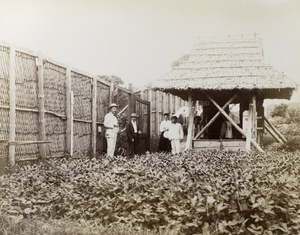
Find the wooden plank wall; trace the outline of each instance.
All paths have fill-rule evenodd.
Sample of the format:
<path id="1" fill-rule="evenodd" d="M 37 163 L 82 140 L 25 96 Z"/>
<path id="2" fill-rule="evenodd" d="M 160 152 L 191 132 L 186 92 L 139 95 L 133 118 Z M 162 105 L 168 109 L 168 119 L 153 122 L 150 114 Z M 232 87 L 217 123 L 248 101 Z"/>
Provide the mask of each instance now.
<path id="1" fill-rule="evenodd" d="M 171 114 L 170 115 L 177 112 L 182 106 L 187 106 L 187 101 L 182 100 L 180 97 L 172 95 L 172 94 L 156 90 L 157 91 L 154 91 L 150 89 L 146 89 L 137 93 L 140 97 L 146 100 L 151 102 L 151 115 L 150 119 L 151 127 L 151 137 L 158 136 L 159 136 L 160 132 L 159 131 L 159 126 L 162 120 L 163 120 L 163 116 L 164 112 L 168 112 Z"/>

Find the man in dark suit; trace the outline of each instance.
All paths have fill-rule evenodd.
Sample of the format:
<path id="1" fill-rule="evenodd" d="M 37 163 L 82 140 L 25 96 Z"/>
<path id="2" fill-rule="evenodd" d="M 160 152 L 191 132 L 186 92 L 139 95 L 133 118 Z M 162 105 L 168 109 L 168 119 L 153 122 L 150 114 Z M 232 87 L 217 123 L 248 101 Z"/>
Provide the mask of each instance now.
<path id="1" fill-rule="evenodd" d="M 136 113 L 132 113 L 131 116 L 131 121 L 126 126 L 127 145 L 127 157 L 129 158 L 133 157 L 134 154 L 138 154 L 139 135 L 140 134 L 142 133 L 139 128 L 138 124 L 137 123 L 137 117 Z"/>

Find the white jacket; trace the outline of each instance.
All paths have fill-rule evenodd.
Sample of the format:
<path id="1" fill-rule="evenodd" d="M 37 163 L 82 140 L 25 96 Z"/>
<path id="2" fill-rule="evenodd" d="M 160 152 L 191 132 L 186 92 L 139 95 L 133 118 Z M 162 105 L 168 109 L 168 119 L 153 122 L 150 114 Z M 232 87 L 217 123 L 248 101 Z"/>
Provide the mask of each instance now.
<path id="1" fill-rule="evenodd" d="M 179 123 L 172 123 L 170 126 L 169 131 L 169 135 L 168 135 L 170 140 L 181 139 L 183 139 L 183 129 L 181 124 Z"/>
<path id="2" fill-rule="evenodd" d="M 109 113 L 105 115 L 104 122 L 104 126 L 107 128 L 105 133 L 105 137 L 107 138 L 112 137 L 112 138 L 116 137 L 117 134 L 119 130 L 118 124 L 118 120 L 117 119 L 113 114 L 114 113 L 109 112 Z"/>

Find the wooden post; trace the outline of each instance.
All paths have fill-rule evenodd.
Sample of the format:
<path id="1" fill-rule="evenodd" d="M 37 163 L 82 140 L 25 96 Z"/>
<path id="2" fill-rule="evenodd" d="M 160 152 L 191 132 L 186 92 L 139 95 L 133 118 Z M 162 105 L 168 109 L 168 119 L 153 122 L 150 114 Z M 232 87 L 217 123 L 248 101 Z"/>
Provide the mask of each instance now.
<path id="1" fill-rule="evenodd" d="M 92 78 L 92 84 L 93 82 L 92 89 L 92 153 L 93 157 L 96 157 L 97 135 L 97 99 L 97 82 L 96 78 Z"/>
<path id="2" fill-rule="evenodd" d="M 44 74 L 43 57 L 41 53 L 39 53 L 38 58 L 38 90 L 39 110 L 39 140 L 42 141 L 46 141 L 45 120 L 45 106 L 44 87 Z M 46 145 L 44 144 L 39 144 L 39 149 L 42 161 L 45 161 L 46 159 Z"/>
<path id="3" fill-rule="evenodd" d="M 252 139 L 252 133 L 253 123 L 252 125 L 253 119 L 253 104 L 250 103 L 249 105 L 248 122 L 248 126 L 246 136 L 246 144 L 245 149 L 249 151 L 250 149 L 251 151 L 251 144 L 250 140 Z"/>
<path id="4" fill-rule="evenodd" d="M 151 104 L 150 110 L 150 115 L 151 131 L 151 137 L 153 136 L 154 132 L 152 128 L 154 127 L 153 123 L 154 117 L 153 119 L 152 109 L 153 105 L 152 104 L 153 104 L 152 97 L 152 90 L 150 89 L 148 89 L 148 101 L 150 101 L 150 106 Z"/>
<path id="5" fill-rule="evenodd" d="M 159 92 L 161 91 L 157 90 L 156 91 L 156 134 L 159 135 L 160 131 L 159 133 L 160 119 L 160 107 Z"/>
<path id="6" fill-rule="evenodd" d="M 185 149 L 186 150 L 192 149 L 193 130 L 194 122 L 193 124 L 194 118 L 194 104 L 192 98 L 192 91 L 189 91 L 188 96 L 188 101 L 189 119 L 188 130 Z"/>
<path id="7" fill-rule="evenodd" d="M 252 137 L 257 143 L 257 110 L 256 106 L 257 106 L 256 98 L 256 94 L 253 94 L 252 97 L 252 103 L 253 107 L 252 110 L 253 108 L 252 117 Z"/>
<path id="8" fill-rule="evenodd" d="M 167 102 L 167 97 L 165 92 L 163 92 L 163 111 L 162 109 L 163 113 L 167 111 L 167 107 L 166 109 L 167 105 L 166 106 Z"/>
<path id="9" fill-rule="evenodd" d="M 114 96 L 113 92 L 114 94 L 115 84 L 115 79 L 113 78 L 111 78 L 110 85 L 110 93 L 108 94 L 110 94 L 109 98 L 109 102 L 110 104 L 114 102 Z"/>
<path id="10" fill-rule="evenodd" d="M 180 107 L 180 106 L 178 102 L 178 96 L 175 96 L 175 113 Z"/>
<path id="11" fill-rule="evenodd" d="M 264 118 L 264 113 L 263 100 L 261 96 L 258 96 L 257 103 L 257 143 L 260 144 L 263 142 L 264 125 L 264 121 L 263 116 Z"/>
<path id="12" fill-rule="evenodd" d="M 16 133 L 15 134 L 16 126 L 16 86 L 15 84 L 16 74 L 15 67 L 16 69 L 15 56 L 15 49 L 14 47 L 10 47 L 10 54 L 9 75 L 9 80 L 10 78 L 9 85 L 10 110 L 9 113 L 10 121 L 9 130 L 10 128 L 9 137 L 9 141 L 15 141 Z M 8 163 L 12 166 L 16 165 L 15 164 L 15 146 L 10 145 L 9 148 L 9 154 Z"/>
<path id="13" fill-rule="evenodd" d="M 173 112 L 173 95 L 171 94 L 169 94 L 169 103 L 170 117 L 172 116 Z"/>
<path id="14" fill-rule="evenodd" d="M 66 130 L 66 146 L 67 150 L 66 151 L 69 156 L 72 157 L 73 153 L 73 93 L 71 90 L 71 69 L 69 65 L 66 69 L 66 118 L 67 116 L 66 125 L 67 125 Z"/>

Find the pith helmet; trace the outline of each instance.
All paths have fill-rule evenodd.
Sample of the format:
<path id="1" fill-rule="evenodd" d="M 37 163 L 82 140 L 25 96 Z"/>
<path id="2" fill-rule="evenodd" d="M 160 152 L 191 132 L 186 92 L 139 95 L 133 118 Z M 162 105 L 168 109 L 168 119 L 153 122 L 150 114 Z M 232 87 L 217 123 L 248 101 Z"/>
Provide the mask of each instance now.
<path id="1" fill-rule="evenodd" d="M 118 107 L 116 103 L 112 103 L 111 105 L 110 103 L 109 109 L 111 109 L 113 107 Z"/>

